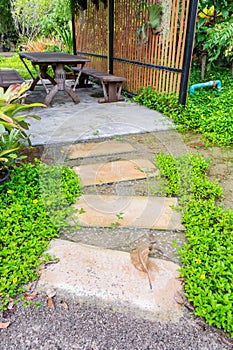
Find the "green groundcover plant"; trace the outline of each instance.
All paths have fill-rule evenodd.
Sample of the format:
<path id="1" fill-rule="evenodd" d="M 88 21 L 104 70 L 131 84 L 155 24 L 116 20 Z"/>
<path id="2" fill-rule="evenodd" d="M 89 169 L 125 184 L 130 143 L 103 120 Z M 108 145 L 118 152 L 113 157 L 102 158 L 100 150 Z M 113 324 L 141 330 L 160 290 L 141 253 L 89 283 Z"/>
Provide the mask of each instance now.
<path id="1" fill-rule="evenodd" d="M 233 229 L 233 212 L 216 205 L 216 199 L 222 196 L 222 190 L 217 182 L 212 182 L 207 178 L 208 160 L 206 160 L 200 155 L 196 156 L 189 153 L 176 157 L 169 155 L 160 154 L 156 156 L 156 163 L 159 168 L 166 185 L 166 191 L 168 196 L 178 196 L 184 224 L 186 227 L 186 237 L 187 241 L 179 252 L 182 264 L 180 272 L 185 281 L 185 294 L 189 302 L 193 304 L 196 315 L 204 317 L 207 323 L 221 328 L 233 336 Z"/>
<path id="2" fill-rule="evenodd" d="M 222 84 L 222 89 L 220 93 L 215 89 L 209 88 L 196 90 L 194 94 L 189 96 L 185 107 L 179 106 L 176 95 L 167 95 L 156 92 L 151 87 L 142 89 L 139 95 L 133 99 L 138 103 L 159 111 L 173 119 L 178 126 L 178 130 L 181 131 L 191 130 L 202 134 L 205 140 L 217 145 L 233 145 L 233 123 L 232 119 L 233 113 L 233 79 L 231 75 L 219 69 L 220 72 L 213 73 L 208 76 L 206 81 L 215 80 L 221 80 Z M 199 72 L 195 70 L 191 78 L 191 84 L 195 83 L 199 83 Z"/>
<path id="3" fill-rule="evenodd" d="M 43 260 L 42 256 L 50 240 L 57 236 L 59 232 L 69 229 L 77 229 L 77 224 L 72 222 L 71 215 L 75 212 L 71 205 L 81 193 L 79 178 L 69 167 L 63 167 L 59 165 L 48 166 L 36 160 L 34 165 L 30 163 L 17 165 L 11 170 L 10 181 L 0 185 L 0 215 L 1 219 L 0 224 L 0 305 L 3 309 L 8 302 L 8 297 L 13 298 L 24 291 L 24 285 L 33 280 L 38 276 L 38 269 Z"/>

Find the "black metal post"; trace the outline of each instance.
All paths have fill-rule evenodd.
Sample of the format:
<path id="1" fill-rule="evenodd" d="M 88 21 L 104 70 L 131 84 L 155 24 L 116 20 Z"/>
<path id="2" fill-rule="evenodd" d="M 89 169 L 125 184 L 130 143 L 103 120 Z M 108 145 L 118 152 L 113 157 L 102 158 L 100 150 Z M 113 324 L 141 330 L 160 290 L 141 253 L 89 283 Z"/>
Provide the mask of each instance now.
<path id="1" fill-rule="evenodd" d="M 198 0 L 190 0 L 188 16 L 187 30 L 185 44 L 184 56 L 183 60 L 182 71 L 180 87 L 179 98 L 179 104 L 185 105 L 186 103 L 187 95 L 188 83 L 190 71 L 191 61 L 193 48 L 193 44 L 195 33 L 196 18 L 197 14 Z"/>
<path id="2" fill-rule="evenodd" d="M 72 34 L 73 50 L 73 54 L 76 55 L 76 50 L 77 52 L 76 45 L 75 30 L 75 17 L 73 13 L 72 16 Z"/>
<path id="3" fill-rule="evenodd" d="M 114 43 L 113 45 L 114 39 L 114 0 L 109 0 L 109 34 L 108 38 L 109 44 L 108 42 L 109 55 L 108 70 L 110 74 L 113 74 L 113 63 L 114 47 Z"/>

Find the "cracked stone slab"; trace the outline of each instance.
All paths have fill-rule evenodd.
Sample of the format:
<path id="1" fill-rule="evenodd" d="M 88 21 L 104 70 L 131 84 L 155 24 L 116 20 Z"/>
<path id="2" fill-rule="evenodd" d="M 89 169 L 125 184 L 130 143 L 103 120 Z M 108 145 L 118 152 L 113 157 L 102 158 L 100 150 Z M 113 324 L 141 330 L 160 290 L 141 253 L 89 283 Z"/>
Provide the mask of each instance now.
<path id="1" fill-rule="evenodd" d="M 53 101 L 51 107 L 47 108 L 36 107 L 30 112 L 41 117 L 40 123 L 32 118 L 30 121 L 30 138 L 33 145 L 41 145 L 63 143 L 79 143 L 77 142 L 110 137 L 119 136 L 174 129 L 174 125 L 170 118 L 164 116 L 158 112 L 139 105 L 134 102 L 130 101 L 112 103 L 100 104 L 96 98 L 91 97 L 93 91 L 88 88 L 78 90 L 78 94 L 80 101 L 78 107 L 72 101 L 66 93 L 60 92 Z M 44 98 L 43 87 L 37 87 L 27 98 L 27 103 L 38 102 L 43 102 Z"/>
<path id="2" fill-rule="evenodd" d="M 178 204 L 177 198 L 158 197 L 128 196 L 95 195 L 84 195 L 76 202 L 75 206 L 82 214 L 76 214 L 78 221 L 81 226 L 114 227 L 114 226 L 127 227 L 137 227 L 161 230 L 183 230 L 185 229 L 181 222 L 181 213 L 174 209 Z"/>
<path id="3" fill-rule="evenodd" d="M 110 141 L 86 143 L 81 143 L 75 144 L 70 146 L 68 150 L 68 155 L 69 159 L 73 159 L 91 157 L 104 155 L 115 154 L 126 153 L 131 152 L 135 150 L 133 146 L 131 144 L 124 142 L 114 141 Z"/>
<path id="4" fill-rule="evenodd" d="M 176 263 L 158 259 L 149 258 L 149 271 L 152 284 L 152 289 L 150 289 L 147 274 L 135 268 L 130 259 L 129 253 L 106 249 L 80 244 L 58 239 L 51 242 L 48 252 L 51 255 L 56 256 L 60 261 L 56 264 L 49 265 L 42 272 L 37 287 L 38 291 L 45 291 L 49 288 L 55 289 L 61 293 L 69 293 L 79 299 L 99 303 L 126 311 L 131 310 L 143 317 L 151 317 L 157 320 L 168 321 L 176 321 L 183 315 L 183 308 L 175 300 L 176 293 L 182 291 L 181 283 L 178 278 L 179 274 L 177 271 L 179 267 Z"/>
<path id="5" fill-rule="evenodd" d="M 159 174 L 159 172 L 153 163 L 146 159 L 135 159 L 133 160 L 122 160 L 100 163 L 97 164 L 81 165 L 77 167 L 73 167 L 73 170 L 80 176 L 82 185 L 85 186 L 96 185 L 106 183 L 110 183 L 138 179 L 142 179 L 146 178 L 150 176 L 155 176 Z"/>

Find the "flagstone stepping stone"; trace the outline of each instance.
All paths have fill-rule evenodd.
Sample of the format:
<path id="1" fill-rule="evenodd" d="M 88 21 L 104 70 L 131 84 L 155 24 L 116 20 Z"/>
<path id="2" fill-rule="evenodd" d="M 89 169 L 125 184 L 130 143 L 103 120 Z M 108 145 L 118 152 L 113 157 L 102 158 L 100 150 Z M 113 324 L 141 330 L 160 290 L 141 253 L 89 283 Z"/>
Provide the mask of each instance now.
<path id="1" fill-rule="evenodd" d="M 146 159 L 136 159 L 132 160 L 121 160 L 109 162 L 95 164 L 83 165 L 73 168 L 76 173 L 80 176 L 82 185 L 85 186 L 96 185 L 106 183 L 110 183 L 138 179 L 142 179 L 146 178 L 150 176 L 154 176 L 158 175 L 158 171 L 153 163 Z"/>
<path id="2" fill-rule="evenodd" d="M 184 230 L 184 227 L 181 223 L 181 213 L 172 208 L 177 206 L 178 202 L 176 198 L 151 197 L 135 196 L 122 196 L 100 195 L 83 195 L 74 206 L 82 213 L 77 215 L 80 226 L 88 226 L 111 227 L 117 226 L 128 227 L 137 227 L 164 230 Z"/>
<path id="3" fill-rule="evenodd" d="M 126 153 L 131 152 L 135 150 L 131 144 L 127 143 L 120 142 L 118 141 L 112 140 L 110 141 L 106 141 L 95 143 L 81 143 L 75 144 L 70 146 L 69 149 L 68 157 L 71 159 L 83 158 L 87 157 L 91 157 L 103 155 L 115 154 Z"/>
<path id="4" fill-rule="evenodd" d="M 45 292 L 50 288 L 65 294 L 69 293 L 80 301 L 84 301 L 88 300 L 98 304 L 112 307 L 121 311 L 133 311 L 136 315 L 163 321 L 178 321 L 183 314 L 183 307 L 175 301 L 176 297 L 182 290 L 181 282 L 178 280 L 179 275 L 177 271 L 179 266 L 173 262 L 157 259 L 149 258 L 148 267 L 152 288 L 150 289 L 147 273 L 139 270 L 133 264 L 129 253 L 95 247 L 58 239 L 51 242 L 48 251 L 50 255 L 55 256 L 60 260 L 57 264 L 49 265 L 42 272 L 36 290 Z"/>

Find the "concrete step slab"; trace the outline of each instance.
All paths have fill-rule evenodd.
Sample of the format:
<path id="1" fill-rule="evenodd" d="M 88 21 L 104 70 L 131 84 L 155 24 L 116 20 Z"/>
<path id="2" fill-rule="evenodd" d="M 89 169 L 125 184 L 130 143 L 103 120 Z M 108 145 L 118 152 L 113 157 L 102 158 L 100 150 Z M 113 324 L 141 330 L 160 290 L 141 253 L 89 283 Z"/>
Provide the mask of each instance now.
<path id="1" fill-rule="evenodd" d="M 78 220 L 81 226 L 114 227 L 114 226 L 131 227 L 137 227 L 161 230 L 184 230 L 184 227 L 181 223 L 181 213 L 174 209 L 178 204 L 177 198 L 150 197 L 136 196 L 122 196 L 100 195 L 83 195 L 74 206 L 80 211 L 81 210 L 82 214 L 77 214 Z"/>
<path id="2" fill-rule="evenodd" d="M 182 288 L 177 270 L 180 266 L 171 262 L 158 259 L 149 258 L 149 271 L 152 284 L 152 288 L 150 290 L 147 273 L 137 270 L 131 261 L 129 253 L 111 250 L 84 245 L 58 239 L 51 242 L 48 253 L 59 258 L 59 263 L 48 266 L 43 270 L 37 286 L 38 291 L 46 291 L 49 287 L 65 294 L 69 293 L 80 300 L 93 302 L 125 311 L 133 311 L 140 316 L 166 321 L 176 321 L 182 316 L 183 310 L 181 306 L 175 301 L 175 296 L 177 292 L 181 292 Z"/>
<path id="3" fill-rule="evenodd" d="M 68 151 L 68 158 L 73 159 L 83 158 L 90 157 L 105 155 L 114 154 L 118 154 L 131 152 L 135 150 L 133 146 L 130 143 L 122 142 L 114 140 L 113 140 L 108 141 L 87 143 L 80 143 L 69 146 Z"/>
<path id="4" fill-rule="evenodd" d="M 63 239 L 78 243 L 86 244 L 99 247 L 118 250 L 128 252 L 131 250 L 143 245 L 152 245 L 151 250 L 151 256 L 179 263 L 180 261 L 177 254 L 177 250 L 173 244 L 174 240 L 178 249 L 181 249 L 186 241 L 185 238 L 185 233 L 180 231 L 162 230 L 152 230 L 145 228 L 119 227 L 86 227 L 82 226 L 79 230 L 67 232 L 58 236 Z"/>
<path id="5" fill-rule="evenodd" d="M 158 171 L 153 163 L 146 159 L 135 159 L 133 160 L 121 160 L 96 164 L 82 165 L 73 168 L 75 172 L 80 176 L 81 180 L 83 186 L 97 185 L 100 184 L 117 182 L 138 179 L 142 179 L 146 178 L 150 176 L 154 176 L 158 175 Z"/>

